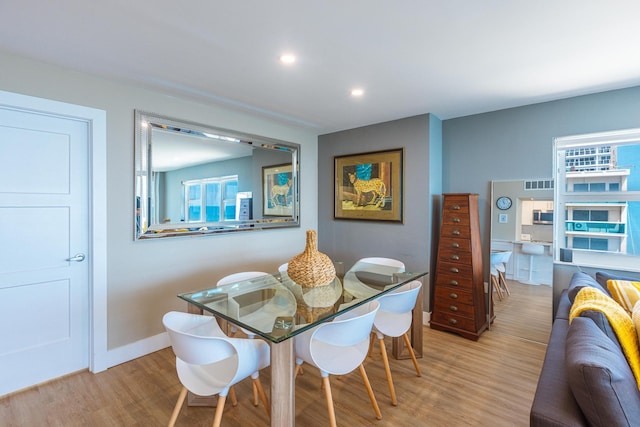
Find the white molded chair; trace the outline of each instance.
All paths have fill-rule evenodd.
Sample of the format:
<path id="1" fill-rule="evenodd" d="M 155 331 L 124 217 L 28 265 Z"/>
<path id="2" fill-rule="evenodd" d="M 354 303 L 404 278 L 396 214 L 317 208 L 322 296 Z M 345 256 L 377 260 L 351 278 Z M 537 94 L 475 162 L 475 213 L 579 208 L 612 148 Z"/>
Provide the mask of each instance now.
<path id="1" fill-rule="evenodd" d="M 268 414 L 270 413 L 267 399 L 259 379 L 259 370 L 270 366 L 270 349 L 268 344 L 261 340 L 252 340 L 244 338 L 228 338 L 220 328 L 214 317 L 173 311 L 164 315 L 163 321 L 176 357 L 176 368 L 179 379 L 183 386 L 169 422 L 170 427 L 174 425 L 188 391 L 201 396 L 219 395 L 213 425 L 215 427 L 220 425 L 225 401 L 231 387 L 247 377 L 251 377 Z M 238 404 L 232 391 L 231 398 L 233 406 Z"/>
<path id="2" fill-rule="evenodd" d="M 265 272 L 253 271 L 248 271 L 246 272 L 241 272 L 235 273 L 225 276 L 217 281 L 216 286 L 223 286 L 236 282 L 264 276 L 269 274 Z M 254 383 L 253 387 L 253 402 L 254 406 L 258 406 L 258 391 Z M 244 333 L 251 339 L 255 338 L 255 333 L 252 332 L 243 328 L 240 328 L 242 331 Z M 238 327 L 231 325 L 230 336 L 234 337 L 237 332 Z"/>
<path id="3" fill-rule="evenodd" d="M 422 375 L 417 360 L 407 333 L 411 327 L 412 321 L 412 311 L 415 306 L 419 292 L 422 286 L 420 281 L 415 280 L 400 287 L 387 294 L 381 296 L 376 300 L 380 303 L 380 307 L 374 319 L 373 331 L 379 342 L 381 354 L 385 368 L 389 388 L 390 392 L 392 405 L 397 405 L 397 400 L 390 369 L 389 362 L 384 341 L 384 336 L 395 337 L 402 337 L 411 357 L 418 377 Z M 373 347 L 373 341 L 371 342 L 370 352 Z"/>
<path id="4" fill-rule="evenodd" d="M 503 300 L 503 289 L 507 295 L 510 295 L 510 291 L 507 285 L 505 276 L 506 266 L 512 254 L 512 251 L 505 251 L 501 252 L 493 252 L 490 256 L 490 260 L 491 282 L 497 293 L 499 300 Z"/>
<path id="5" fill-rule="evenodd" d="M 371 332 L 375 316 L 380 305 L 377 301 L 372 301 L 343 314 L 337 317 L 331 322 L 324 323 L 295 337 L 296 364 L 300 367 L 304 361 L 319 369 L 322 377 L 330 423 L 332 427 L 336 426 L 335 414 L 329 379 L 329 375 L 344 375 L 358 368 L 362 377 L 377 419 L 383 419 L 366 373 L 363 363 L 367 355 L 369 344 L 369 336 Z"/>

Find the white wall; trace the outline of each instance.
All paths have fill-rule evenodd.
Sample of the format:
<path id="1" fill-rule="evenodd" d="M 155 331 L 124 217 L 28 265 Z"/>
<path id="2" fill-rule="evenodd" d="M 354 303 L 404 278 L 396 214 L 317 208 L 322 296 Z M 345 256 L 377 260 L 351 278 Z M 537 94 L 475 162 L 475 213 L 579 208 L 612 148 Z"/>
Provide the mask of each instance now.
<path id="1" fill-rule="evenodd" d="M 214 104 L 205 105 L 170 96 L 159 92 L 103 79 L 0 52 L 1 75 L 0 86 L 2 90 L 102 109 L 107 111 L 107 232 L 108 258 L 107 262 L 108 300 L 108 348 L 122 354 L 114 359 L 125 360 L 154 350 L 159 340 L 151 338 L 163 332 L 161 317 L 167 310 L 186 310 L 185 304 L 176 297 L 178 293 L 210 286 L 221 276 L 245 269 L 275 271 L 279 265 L 304 249 L 306 229 L 317 228 L 317 135 L 313 132 Z M 301 228 L 261 231 L 202 237 L 190 237 L 133 242 L 134 108 L 183 119 L 302 144 L 300 159 L 301 207 Z"/>

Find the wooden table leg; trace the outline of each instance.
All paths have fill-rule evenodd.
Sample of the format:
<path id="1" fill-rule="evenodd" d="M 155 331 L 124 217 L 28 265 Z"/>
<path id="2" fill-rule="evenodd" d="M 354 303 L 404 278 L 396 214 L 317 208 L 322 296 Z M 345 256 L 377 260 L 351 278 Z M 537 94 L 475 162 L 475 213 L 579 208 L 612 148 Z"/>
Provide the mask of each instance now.
<path id="1" fill-rule="evenodd" d="M 288 339 L 279 343 L 271 343 L 271 427 L 280 427 L 284 426 L 291 427 L 295 427 L 295 384 L 294 369 L 295 363 L 293 347 L 294 339 Z"/>
<path id="2" fill-rule="evenodd" d="M 423 319 L 423 296 L 424 282 L 418 294 L 415 307 L 412 311 L 412 324 L 408 334 L 416 357 L 420 359 L 423 355 L 423 327 L 422 323 Z M 397 337 L 392 339 L 392 354 L 397 359 L 406 359 L 410 357 L 409 353 L 404 351 L 405 346 L 402 337 Z"/>

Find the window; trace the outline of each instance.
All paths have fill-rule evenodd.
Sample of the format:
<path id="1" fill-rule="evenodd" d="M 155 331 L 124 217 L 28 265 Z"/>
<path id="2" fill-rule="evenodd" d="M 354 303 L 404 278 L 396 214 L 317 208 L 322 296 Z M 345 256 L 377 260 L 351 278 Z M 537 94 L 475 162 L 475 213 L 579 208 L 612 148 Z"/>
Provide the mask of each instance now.
<path id="1" fill-rule="evenodd" d="M 232 220 L 236 220 L 236 196 L 238 188 L 238 176 L 231 176 L 210 178 L 186 181 L 183 183 L 184 187 L 185 213 L 185 222 L 191 223 L 198 222 L 218 222 Z"/>
<path id="2" fill-rule="evenodd" d="M 558 212 L 565 211 L 556 216 L 565 220 L 554 223 L 555 260 L 559 260 L 560 248 L 573 250 L 573 262 L 578 264 L 625 270 L 637 270 L 640 265 L 640 167 L 640 128 L 620 131 L 555 138 L 554 142 L 555 158 L 555 205 Z"/>

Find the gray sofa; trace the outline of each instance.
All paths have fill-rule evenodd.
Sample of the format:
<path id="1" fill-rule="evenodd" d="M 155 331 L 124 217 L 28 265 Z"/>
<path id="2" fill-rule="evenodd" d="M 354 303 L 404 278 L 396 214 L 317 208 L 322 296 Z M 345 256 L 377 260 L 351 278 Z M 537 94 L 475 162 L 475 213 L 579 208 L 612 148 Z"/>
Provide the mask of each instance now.
<path id="1" fill-rule="evenodd" d="M 613 278 L 626 279 L 597 272 L 596 278 L 580 272 L 574 274 L 568 288 L 563 291 L 552 328 L 544 362 L 530 414 L 530 426 L 640 426 L 640 391 L 614 332 L 604 315 L 596 311 L 586 311 L 569 325 L 569 313 L 576 294 L 584 286 L 596 287 L 607 294 L 606 281 Z"/>

